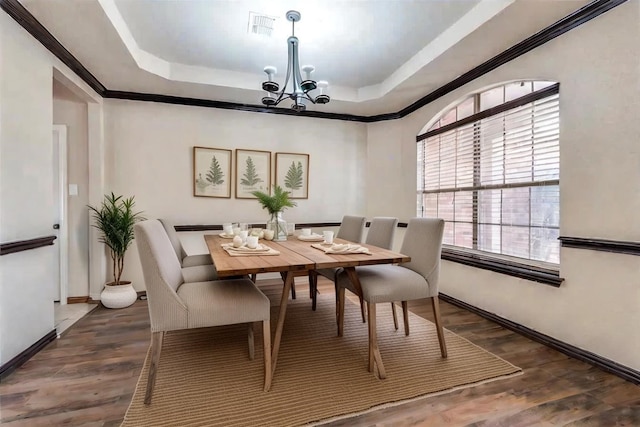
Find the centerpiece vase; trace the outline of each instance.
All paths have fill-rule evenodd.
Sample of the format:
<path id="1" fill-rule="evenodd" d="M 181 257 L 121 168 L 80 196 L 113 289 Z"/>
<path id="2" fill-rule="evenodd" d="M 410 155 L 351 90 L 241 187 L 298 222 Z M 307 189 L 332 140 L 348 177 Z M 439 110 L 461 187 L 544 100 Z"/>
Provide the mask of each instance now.
<path id="1" fill-rule="evenodd" d="M 270 220 L 267 223 L 267 229 L 274 230 L 274 241 L 287 241 L 287 226 L 286 222 L 282 217 L 282 212 L 272 213 Z"/>

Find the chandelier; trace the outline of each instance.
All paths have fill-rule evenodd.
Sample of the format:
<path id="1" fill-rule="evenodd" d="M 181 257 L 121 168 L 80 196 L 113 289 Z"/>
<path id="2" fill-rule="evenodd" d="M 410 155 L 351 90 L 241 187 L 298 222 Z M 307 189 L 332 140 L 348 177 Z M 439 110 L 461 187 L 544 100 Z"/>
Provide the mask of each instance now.
<path id="1" fill-rule="evenodd" d="M 331 100 L 327 93 L 328 85 L 326 81 L 315 82 L 311 77 L 311 73 L 316 69 L 311 65 L 306 65 L 302 67 L 306 79 L 302 80 L 299 62 L 298 47 L 299 43 L 298 39 L 295 35 L 295 23 L 301 19 L 301 14 L 297 11 L 291 10 L 286 13 L 287 20 L 292 22 L 292 35 L 287 39 L 288 51 L 288 59 L 286 75 L 283 87 L 281 91 L 278 83 L 273 80 L 277 71 L 275 67 L 271 66 L 264 67 L 264 72 L 268 75 L 268 80 L 262 83 L 262 89 L 266 91 L 266 96 L 262 98 L 262 103 L 267 106 L 274 106 L 287 99 L 291 99 L 293 102 L 291 108 L 296 111 L 305 111 L 307 102 L 315 104 L 326 104 Z M 319 94 L 314 95 L 309 92 L 319 89 Z"/>

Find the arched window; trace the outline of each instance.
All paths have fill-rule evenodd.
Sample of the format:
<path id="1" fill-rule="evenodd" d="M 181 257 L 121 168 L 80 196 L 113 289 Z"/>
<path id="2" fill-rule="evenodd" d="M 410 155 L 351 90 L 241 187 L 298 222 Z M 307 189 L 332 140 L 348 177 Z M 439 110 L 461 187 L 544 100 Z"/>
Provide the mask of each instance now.
<path id="1" fill-rule="evenodd" d="M 417 139 L 418 163 L 417 216 L 438 217 L 445 219 L 444 244 L 469 249 L 559 264 L 559 83 L 544 81 L 518 81 L 473 94 L 438 116 Z"/>

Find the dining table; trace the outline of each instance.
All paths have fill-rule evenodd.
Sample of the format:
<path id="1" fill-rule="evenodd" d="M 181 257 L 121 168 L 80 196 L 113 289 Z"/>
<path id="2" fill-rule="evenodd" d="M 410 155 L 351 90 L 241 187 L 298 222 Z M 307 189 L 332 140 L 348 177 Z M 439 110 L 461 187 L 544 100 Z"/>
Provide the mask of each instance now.
<path id="1" fill-rule="evenodd" d="M 330 254 L 318 248 L 317 242 L 312 242 L 298 239 L 298 235 L 289 236 L 286 241 L 274 241 L 260 240 L 260 244 L 264 245 L 278 252 L 278 255 L 261 255 L 257 253 L 249 256 L 231 256 L 223 246 L 232 242 L 218 235 L 206 234 L 204 238 L 214 265 L 220 278 L 244 275 L 253 275 L 261 273 L 276 272 L 281 274 L 284 283 L 282 291 L 278 317 L 272 348 L 272 375 L 275 373 L 286 313 L 289 295 L 294 278 L 312 270 L 340 267 L 344 269 L 359 297 L 362 303 L 362 293 L 356 267 L 367 265 L 404 263 L 410 261 L 410 257 L 394 251 L 370 245 L 358 243 L 356 244 L 368 249 L 367 253 Z M 355 244 L 341 239 L 335 239 L 334 244 Z M 373 356 L 378 361 L 382 361 L 379 352 Z"/>

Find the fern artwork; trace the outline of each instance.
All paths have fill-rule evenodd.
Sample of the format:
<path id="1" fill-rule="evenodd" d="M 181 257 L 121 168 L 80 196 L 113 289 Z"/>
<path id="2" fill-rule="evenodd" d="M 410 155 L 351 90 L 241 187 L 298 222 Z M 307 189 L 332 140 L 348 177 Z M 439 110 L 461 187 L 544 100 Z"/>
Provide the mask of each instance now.
<path id="1" fill-rule="evenodd" d="M 250 156 L 246 160 L 246 165 L 245 172 L 241 180 L 241 184 L 245 186 L 252 187 L 261 182 L 265 182 L 257 175 L 255 164 Z"/>
<path id="2" fill-rule="evenodd" d="M 222 197 L 227 198 L 231 197 L 231 187 L 230 182 L 232 151 L 230 150 L 201 147 L 194 147 L 194 152 L 193 156 L 194 164 L 193 191 L 195 197 Z"/>
<path id="3" fill-rule="evenodd" d="M 215 186 L 225 183 L 224 177 L 225 175 L 218 161 L 214 155 L 211 162 L 210 168 L 206 175 L 206 181 Z"/>
<path id="4" fill-rule="evenodd" d="M 265 192 L 269 192 L 271 185 L 271 152 L 266 151 L 254 150 L 236 149 L 236 175 L 235 179 L 236 193 L 236 198 L 243 198 L 254 199 L 257 197 L 252 193 L 256 191 Z"/>
<path id="5" fill-rule="evenodd" d="M 278 152 L 275 154 L 276 160 L 276 185 L 280 185 L 290 193 L 290 198 L 297 199 L 308 199 L 309 161 L 309 155 L 300 153 L 290 153 Z"/>
<path id="6" fill-rule="evenodd" d="M 293 190 L 297 190 L 302 188 L 303 182 L 303 175 L 302 162 L 298 161 L 296 166 L 296 162 L 292 161 L 287 173 L 285 179 L 284 183 L 286 188 Z"/>

